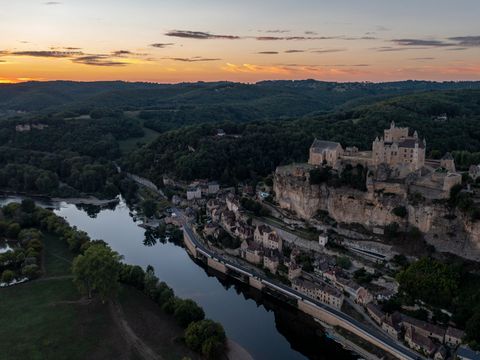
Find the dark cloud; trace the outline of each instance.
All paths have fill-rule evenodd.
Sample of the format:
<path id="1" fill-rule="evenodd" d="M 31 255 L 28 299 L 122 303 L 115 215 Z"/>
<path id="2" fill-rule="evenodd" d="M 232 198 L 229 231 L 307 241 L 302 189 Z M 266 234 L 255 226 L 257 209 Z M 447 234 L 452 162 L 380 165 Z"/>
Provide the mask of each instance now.
<path id="1" fill-rule="evenodd" d="M 284 51 L 286 53 L 301 53 L 305 52 L 305 50 L 292 49 Z"/>
<path id="2" fill-rule="evenodd" d="M 45 2 L 42 4 L 47 5 L 59 5 L 63 3 L 56 1 L 47 1 L 49 2 Z"/>
<path id="3" fill-rule="evenodd" d="M 126 66 L 127 64 L 126 63 L 114 60 L 108 55 L 101 54 L 98 54 L 94 55 L 89 55 L 78 57 L 71 60 L 75 63 L 94 66 L 111 67 L 115 67 Z"/>
<path id="4" fill-rule="evenodd" d="M 8 53 L 11 55 L 22 56 L 40 57 L 49 58 L 66 58 L 78 56 L 83 55 L 83 53 L 79 51 L 61 51 L 51 50 L 47 50 L 45 51 L 17 51 Z"/>
<path id="5" fill-rule="evenodd" d="M 317 49 L 310 52 L 315 53 L 331 53 L 347 51 L 347 49 Z"/>
<path id="6" fill-rule="evenodd" d="M 65 47 L 62 49 L 69 50 L 82 50 L 82 48 L 76 47 Z"/>
<path id="7" fill-rule="evenodd" d="M 286 37 L 276 36 L 260 36 L 255 38 L 256 40 L 263 41 L 278 41 L 282 40 L 291 41 L 314 40 L 325 40 L 338 39 L 339 37 L 316 36 L 290 36 Z"/>
<path id="8" fill-rule="evenodd" d="M 165 48 L 171 46 L 175 45 L 173 44 L 175 43 L 154 43 L 149 45 L 152 47 L 157 48 Z"/>
<path id="9" fill-rule="evenodd" d="M 468 50 L 468 48 L 466 47 L 452 47 L 450 48 L 445 49 L 448 51 L 461 51 Z"/>
<path id="10" fill-rule="evenodd" d="M 435 57 L 415 57 L 417 58 L 412 58 L 408 60 L 419 61 L 424 61 L 435 60 Z"/>
<path id="11" fill-rule="evenodd" d="M 177 30 L 173 30 L 171 31 L 170 31 L 165 34 L 166 36 L 175 37 L 195 39 L 205 40 L 208 39 L 224 39 L 233 40 L 240 39 L 240 37 L 239 36 L 231 35 L 226 35 L 212 34 L 208 32 L 194 31 Z"/>
<path id="12" fill-rule="evenodd" d="M 279 34 L 283 33 L 287 33 L 291 32 L 290 30 L 274 29 L 272 30 L 258 30 L 258 32 L 271 33 L 279 33 Z"/>
<path id="13" fill-rule="evenodd" d="M 280 54 L 276 51 L 260 51 L 262 52 L 258 52 L 257 54 L 269 55 L 273 55 Z"/>
<path id="14" fill-rule="evenodd" d="M 458 37 L 451 37 L 447 39 L 456 43 L 456 46 L 471 47 L 479 47 L 480 45 L 480 36 L 462 36 Z"/>
<path id="15" fill-rule="evenodd" d="M 384 32 L 392 30 L 391 29 L 381 25 L 377 25 L 376 27 L 376 31 L 380 32 Z"/>
<path id="16" fill-rule="evenodd" d="M 450 43 L 440 40 L 418 39 L 392 39 L 394 40 L 390 40 L 398 45 L 413 47 L 421 46 L 422 47 L 448 47 L 453 45 L 454 44 Z"/>
<path id="17" fill-rule="evenodd" d="M 304 34 L 307 35 L 318 35 L 318 33 L 314 31 L 305 31 Z"/>
<path id="18" fill-rule="evenodd" d="M 429 49 L 426 47 L 396 47 L 384 46 L 382 47 L 370 48 L 370 50 L 374 50 L 380 52 L 392 52 L 403 51 L 412 50 L 425 49 Z"/>
<path id="19" fill-rule="evenodd" d="M 175 61 L 182 62 L 204 62 L 219 61 L 223 59 L 219 58 L 204 58 L 200 56 L 197 56 L 189 58 L 177 57 L 165 57 L 162 59 Z"/>
<path id="20" fill-rule="evenodd" d="M 116 50 L 118 51 L 114 51 L 113 50 L 112 55 L 117 56 L 134 55 L 131 51 L 127 50 Z"/>

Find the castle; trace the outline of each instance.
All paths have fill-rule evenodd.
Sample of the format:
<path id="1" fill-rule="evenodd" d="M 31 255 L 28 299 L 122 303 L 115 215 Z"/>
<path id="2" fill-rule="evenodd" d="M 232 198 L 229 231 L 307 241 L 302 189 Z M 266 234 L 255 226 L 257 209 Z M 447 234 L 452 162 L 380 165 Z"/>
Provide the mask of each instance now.
<path id="1" fill-rule="evenodd" d="M 392 122 L 389 129 L 384 129 L 384 136 L 373 141 L 371 152 L 358 152 L 357 147 L 349 147 L 344 150 L 340 144 L 336 142 L 326 141 L 315 139 L 310 149 L 309 164 L 316 166 L 327 165 L 333 168 L 338 168 L 342 162 L 353 162 L 360 163 L 371 168 L 379 166 L 381 164 L 385 164 L 392 168 L 400 169 L 407 173 L 416 171 L 425 166 L 425 159 L 426 143 L 425 139 L 420 140 L 416 131 L 410 136 L 408 127 L 396 127 L 394 122 Z"/>
<path id="2" fill-rule="evenodd" d="M 377 137 L 374 141 L 372 147 L 372 165 L 377 166 L 384 163 L 392 167 L 405 167 L 412 171 L 420 170 L 425 164 L 425 155 L 426 143 L 425 139 L 420 140 L 416 131 L 414 132 L 413 136 L 409 136 L 409 127 L 402 128 L 396 127 L 394 122 L 392 121 L 390 129 L 384 129 L 384 136 L 380 139 Z"/>
<path id="3" fill-rule="evenodd" d="M 340 143 L 315 139 L 310 148 L 308 165 L 315 166 L 328 166 L 336 170 L 340 170 L 347 165 L 355 166 L 361 165 L 368 169 L 367 188 L 373 191 L 383 191 L 405 195 L 406 191 L 398 180 L 408 181 L 408 187 L 411 191 L 420 192 L 425 198 L 438 199 L 449 197 L 450 188 L 461 183 L 461 174 L 456 172 L 453 156 L 448 153 L 440 160 L 426 159 L 426 139 L 420 139 L 416 131 L 410 136 L 408 127 L 397 127 L 393 121 L 389 129 L 385 129 L 382 137 L 378 137 L 372 142 L 372 151 L 360 151 L 355 147 L 349 147 L 343 148 Z"/>

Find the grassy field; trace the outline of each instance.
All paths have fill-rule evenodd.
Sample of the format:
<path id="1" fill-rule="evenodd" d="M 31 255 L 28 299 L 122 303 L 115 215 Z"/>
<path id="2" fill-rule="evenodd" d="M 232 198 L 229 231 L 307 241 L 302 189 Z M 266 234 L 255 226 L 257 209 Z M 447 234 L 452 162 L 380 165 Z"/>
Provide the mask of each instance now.
<path id="1" fill-rule="evenodd" d="M 79 359 L 98 360 L 102 359 L 137 360 L 143 359 L 125 338 L 125 330 L 118 325 L 119 321 L 112 311 L 112 307 L 99 301 L 87 301 L 81 297 L 72 281 L 70 272 L 72 256 L 65 244 L 53 236 L 47 236 L 45 240 L 45 266 L 46 274 L 40 279 L 15 286 L 0 289 L 0 360 L 26 359 L 31 360 L 74 360 Z M 164 359 L 180 359 L 186 356 L 196 358 L 179 339 L 183 333 L 170 316 L 165 315 L 154 303 L 140 292 L 130 287 L 122 286 L 119 296 L 123 318 L 139 338 Z"/>
<path id="2" fill-rule="evenodd" d="M 144 136 L 142 137 L 126 139 L 126 140 L 119 141 L 120 149 L 124 154 L 125 154 L 136 149 L 138 143 L 145 144 L 146 144 L 154 140 L 159 134 L 159 133 L 155 131 L 148 128 L 143 127 L 144 132 Z"/>

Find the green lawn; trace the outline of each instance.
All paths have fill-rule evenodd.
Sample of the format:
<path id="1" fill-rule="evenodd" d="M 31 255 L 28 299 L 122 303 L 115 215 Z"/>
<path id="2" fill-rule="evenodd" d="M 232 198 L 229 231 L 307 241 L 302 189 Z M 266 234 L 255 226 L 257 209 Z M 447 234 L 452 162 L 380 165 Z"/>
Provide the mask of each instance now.
<path id="1" fill-rule="evenodd" d="M 0 289 L 0 359 L 5 360 L 27 359 L 31 360 L 56 359 L 106 359 L 118 357 L 121 353 L 123 345 L 119 346 L 117 338 L 112 337 L 112 322 L 107 304 L 95 303 L 87 305 L 76 303 L 80 296 L 71 279 L 41 279 L 15 286 Z M 45 265 L 47 277 L 69 275 L 72 256 L 64 243 L 52 236 L 46 236 L 45 243 Z M 103 339 L 102 349 L 99 350 L 99 339 Z"/>
<path id="2" fill-rule="evenodd" d="M 49 277 L 66 275 L 70 274 L 71 268 L 71 264 L 73 260 L 73 256 L 64 242 L 57 237 L 50 235 L 46 235 L 44 239 L 45 251 L 45 264 L 46 276 Z"/>
<path id="3" fill-rule="evenodd" d="M 160 133 L 157 132 L 148 128 L 143 127 L 144 132 L 144 136 L 143 137 L 131 138 L 124 140 L 119 141 L 120 149 L 124 154 L 134 150 L 137 148 L 137 143 L 147 144 L 157 138 L 157 137 Z"/>

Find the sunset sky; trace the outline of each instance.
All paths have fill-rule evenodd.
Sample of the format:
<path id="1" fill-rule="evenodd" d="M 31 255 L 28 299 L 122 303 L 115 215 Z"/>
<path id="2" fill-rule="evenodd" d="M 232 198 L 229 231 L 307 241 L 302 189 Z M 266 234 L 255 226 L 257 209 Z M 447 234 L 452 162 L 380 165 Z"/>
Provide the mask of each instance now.
<path id="1" fill-rule="evenodd" d="M 249 82 L 267 79 L 300 79 L 309 78 L 339 81 L 385 81 L 411 79 L 444 80 L 480 80 L 480 1 L 474 0 L 258 0 L 235 1 L 225 0 L 68 0 L 48 1 L 26 0 L 0 0 L 0 83 L 39 80 L 67 79 L 76 80 L 116 80 L 166 82 L 227 80 Z"/>

